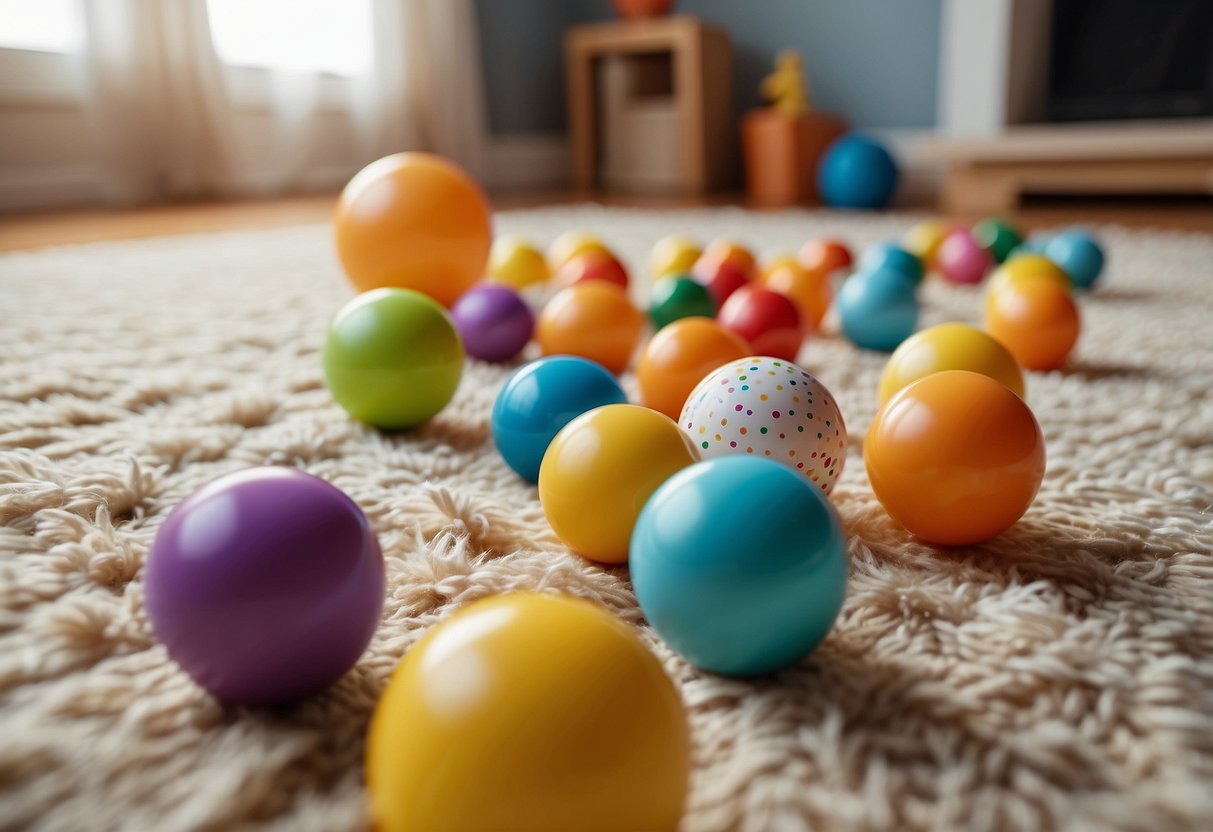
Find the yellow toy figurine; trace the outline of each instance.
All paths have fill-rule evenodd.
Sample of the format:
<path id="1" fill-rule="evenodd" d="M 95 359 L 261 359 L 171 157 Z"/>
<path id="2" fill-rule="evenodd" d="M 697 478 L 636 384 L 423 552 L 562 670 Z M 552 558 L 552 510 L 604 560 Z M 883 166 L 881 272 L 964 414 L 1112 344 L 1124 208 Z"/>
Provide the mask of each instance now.
<path id="1" fill-rule="evenodd" d="M 760 91 L 764 98 L 772 102 L 772 106 L 775 111 L 793 118 L 797 118 L 808 113 L 810 106 L 809 92 L 803 73 L 803 61 L 799 54 L 791 50 L 785 50 L 778 54 L 776 60 L 776 69 L 762 81 Z"/>

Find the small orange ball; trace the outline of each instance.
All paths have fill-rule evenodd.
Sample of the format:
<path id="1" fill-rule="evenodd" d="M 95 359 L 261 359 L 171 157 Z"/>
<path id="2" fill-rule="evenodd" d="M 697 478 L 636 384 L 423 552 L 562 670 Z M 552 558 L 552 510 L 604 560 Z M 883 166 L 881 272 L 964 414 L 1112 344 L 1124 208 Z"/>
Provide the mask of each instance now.
<path id="1" fill-rule="evenodd" d="M 1031 504 L 1040 485 L 1045 469 L 1045 447 L 1041 429 L 1027 404 L 1003 384 L 980 373 L 956 370 L 931 374 L 902 389 L 878 411 L 868 431 L 863 450 L 866 468 L 875 494 L 891 516 L 913 534 L 932 544 L 967 545 L 988 540 L 1015 524 Z"/>
<path id="2" fill-rule="evenodd" d="M 615 284 L 602 280 L 588 280 L 568 287 L 554 295 L 541 312 L 536 323 L 535 338 L 544 355 L 567 354 L 581 356 L 600 363 L 613 373 L 620 374 L 626 369 L 640 337 L 645 321 L 645 315 L 633 305 L 624 290 Z"/>
<path id="3" fill-rule="evenodd" d="M 807 269 L 796 260 L 790 260 L 776 262 L 766 270 L 761 283 L 767 288 L 785 295 L 794 302 L 801 314 L 803 323 L 814 331 L 818 329 L 832 301 L 833 293 L 826 271 Z"/>
<path id="4" fill-rule="evenodd" d="M 637 378 L 643 404 L 677 420 L 690 394 L 705 377 L 722 365 L 750 355 L 749 345 L 740 337 L 709 318 L 691 317 L 676 321 L 664 327 L 651 339 L 642 352 L 637 369 Z"/>
<path id="5" fill-rule="evenodd" d="M 448 307 L 484 274 L 492 240 L 489 202 L 477 184 L 459 167 L 438 156 L 417 151 L 390 155 L 368 165 L 349 181 L 338 200 L 334 222 L 336 249 L 348 277 L 360 292 L 382 287 L 400 287 L 423 292 Z"/>
<path id="6" fill-rule="evenodd" d="M 756 264 L 755 257 L 749 249 L 742 245 L 733 241 L 725 240 L 716 240 L 707 246 L 700 259 L 706 263 L 714 263 L 727 262 L 734 266 L 750 279 L 756 272 Z"/>
<path id="7" fill-rule="evenodd" d="M 1056 369 L 1063 364 L 1077 341 L 1081 327 L 1078 307 L 1069 289 L 1046 277 L 1024 277 L 1004 285 L 987 296 L 985 311 L 985 330 L 1004 345 L 1024 368 L 1042 371 Z"/>
<path id="8" fill-rule="evenodd" d="M 803 266 L 811 271 L 823 273 L 828 276 L 839 270 L 849 270 L 853 262 L 853 255 L 845 244 L 837 240 L 825 238 L 807 241 L 798 252 L 798 258 Z"/>

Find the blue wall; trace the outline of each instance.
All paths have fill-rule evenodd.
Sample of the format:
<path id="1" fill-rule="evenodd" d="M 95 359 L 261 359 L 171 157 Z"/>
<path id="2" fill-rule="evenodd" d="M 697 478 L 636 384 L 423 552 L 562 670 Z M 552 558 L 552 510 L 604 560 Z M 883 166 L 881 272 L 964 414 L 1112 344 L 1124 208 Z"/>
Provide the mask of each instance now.
<path id="1" fill-rule="evenodd" d="M 735 68 L 735 100 L 740 111 L 759 105 L 758 84 L 773 64 L 774 54 L 782 48 L 794 48 L 803 54 L 817 108 L 841 114 L 855 127 L 927 128 L 935 124 L 941 0 L 681 0 L 676 11 L 696 15 L 729 31 L 733 41 Z M 614 18 L 608 0 L 476 0 L 491 130 L 496 135 L 561 131 L 564 123 L 561 31 L 571 23 Z"/>

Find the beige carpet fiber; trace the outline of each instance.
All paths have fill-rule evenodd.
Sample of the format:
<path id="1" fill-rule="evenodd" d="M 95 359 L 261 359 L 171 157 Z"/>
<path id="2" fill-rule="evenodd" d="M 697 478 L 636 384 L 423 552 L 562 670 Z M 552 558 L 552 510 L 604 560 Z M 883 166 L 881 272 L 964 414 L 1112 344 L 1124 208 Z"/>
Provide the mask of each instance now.
<path id="1" fill-rule="evenodd" d="M 851 569 L 847 603 L 833 634 L 802 664 L 772 677 L 740 682 L 699 672 L 668 651 L 645 627 L 623 569 L 605 570 L 569 554 L 550 533 L 533 489 L 516 479 L 493 450 L 487 424 L 492 401 L 508 369 L 470 364 L 454 403 L 429 424 L 407 435 L 386 435 L 351 422 L 323 388 L 318 353 L 327 319 L 347 297 L 324 226 L 59 248 L 0 257 L 0 827 L 44 829 L 350 829 L 366 824 L 361 758 L 367 719 L 389 672 L 423 630 L 475 599 L 517 589 L 559 590 L 596 599 L 639 628 L 681 688 L 694 735 L 694 774 L 683 830 L 1213 829 L 1213 237 L 1100 229 L 1111 259 L 1104 286 L 1082 301 L 1086 329 L 1067 370 L 1030 376 L 1028 397 L 1048 437 L 1049 471 L 1034 506 L 1014 529 L 986 545 L 944 552 L 915 541 L 888 519 L 866 484 L 859 442 L 873 414 L 882 355 L 859 352 L 828 332 L 806 345 L 800 359 L 834 391 L 852 433 L 849 461 L 833 498 L 848 528 Z M 286 709 L 247 709 L 218 703 L 173 666 L 149 634 L 140 569 L 157 529 L 177 500 L 216 475 L 258 463 L 296 466 L 329 480 L 358 500 L 380 537 L 387 560 L 388 598 L 381 626 L 364 658 L 330 692 Z M 596 230 L 635 263 L 663 233 L 743 238 L 768 256 L 830 231 L 860 246 L 905 230 L 911 218 L 735 212 L 621 212 L 590 207 L 501 214 L 497 226 L 545 242 L 572 226 Z M 924 289 L 925 323 L 977 319 L 980 293 L 931 283 Z"/>

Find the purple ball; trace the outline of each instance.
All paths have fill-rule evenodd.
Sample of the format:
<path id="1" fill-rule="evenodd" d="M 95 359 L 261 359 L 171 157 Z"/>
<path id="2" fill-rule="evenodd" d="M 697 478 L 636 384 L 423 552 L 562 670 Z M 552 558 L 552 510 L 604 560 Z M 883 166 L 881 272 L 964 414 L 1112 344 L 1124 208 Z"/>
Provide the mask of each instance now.
<path id="1" fill-rule="evenodd" d="M 958 284 L 976 284 L 981 282 L 993 264 L 992 254 L 978 244 L 967 229 L 957 229 L 946 235 L 935 256 L 935 266 L 947 280 Z"/>
<path id="2" fill-rule="evenodd" d="M 378 542 L 361 510 L 347 495 L 323 480 L 292 468 L 259 467 L 228 474 L 203 486 L 175 506 L 157 535 L 146 563 L 145 601 L 154 634 L 175 661 L 199 684 L 222 699 L 249 704 L 276 703 L 298 699 L 325 689 L 351 668 L 364 651 L 381 617 L 385 591 L 384 563 Z"/>
<path id="3" fill-rule="evenodd" d="M 507 286 L 493 283 L 481 283 L 471 288 L 460 297 L 452 308 L 451 313 L 468 355 L 481 360 L 494 362 L 507 361 L 517 356 L 530 340 L 534 327 L 534 316 L 529 307 L 519 294 Z"/>

